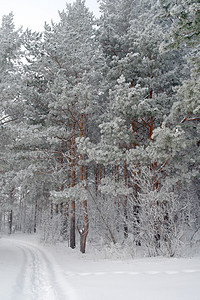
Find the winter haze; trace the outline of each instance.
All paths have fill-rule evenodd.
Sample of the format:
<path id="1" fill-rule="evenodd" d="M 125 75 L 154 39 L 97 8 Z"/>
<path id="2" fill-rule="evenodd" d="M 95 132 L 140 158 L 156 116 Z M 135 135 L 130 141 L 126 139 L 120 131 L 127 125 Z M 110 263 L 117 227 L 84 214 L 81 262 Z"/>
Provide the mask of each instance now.
<path id="1" fill-rule="evenodd" d="M 16 26 L 17 27 L 23 26 L 24 29 L 28 28 L 33 30 L 40 31 L 42 30 L 45 22 L 50 23 L 52 20 L 56 22 L 59 20 L 58 11 L 62 11 L 66 7 L 66 3 L 73 3 L 72 0 L 65 1 L 67 0 L 34 0 L 36 1 L 28 0 L 1 0 L 1 4 L 0 19 L 4 15 L 9 13 L 12 11 L 14 15 L 14 18 Z M 97 0 L 86 0 L 86 5 L 92 12 L 93 10 L 94 15 L 99 16 L 99 11 L 98 7 Z"/>

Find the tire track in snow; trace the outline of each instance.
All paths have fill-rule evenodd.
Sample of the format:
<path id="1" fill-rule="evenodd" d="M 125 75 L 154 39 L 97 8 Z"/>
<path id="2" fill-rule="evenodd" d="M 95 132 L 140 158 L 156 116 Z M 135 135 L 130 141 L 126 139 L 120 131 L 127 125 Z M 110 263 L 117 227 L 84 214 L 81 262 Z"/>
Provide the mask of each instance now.
<path id="1" fill-rule="evenodd" d="M 104 272 L 93 272 L 81 273 L 65 272 L 65 274 L 67 277 L 86 276 L 95 276 L 112 275 L 134 275 L 132 276 L 139 275 L 158 275 L 162 274 L 169 275 L 183 274 L 183 273 L 187 274 L 192 273 L 200 273 L 200 269 L 185 269 L 183 270 L 171 270 L 161 271 L 157 270 L 141 271 L 122 271 Z"/>
<path id="2" fill-rule="evenodd" d="M 23 290 L 25 285 L 26 277 L 25 275 L 27 271 L 26 268 L 28 264 L 28 259 L 25 251 L 23 250 L 25 249 L 19 248 L 17 245 L 17 249 L 22 253 L 22 259 L 23 263 L 21 267 L 20 272 L 18 274 L 16 281 L 16 286 L 14 287 L 13 296 L 12 298 L 17 297 L 16 294 L 16 293 L 20 295 L 22 294 Z"/>
<path id="3" fill-rule="evenodd" d="M 59 269 L 52 261 L 53 260 L 50 256 L 37 246 L 23 241 L 14 240 L 18 249 L 22 252 L 23 258 L 22 257 L 23 263 L 21 269 L 16 280 L 16 286 L 13 292 L 13 299 L 26 300 L 78 300 L 77 296 L 72 288 L 66 280 Z M 21 295 L 17 298 L 16 292 Z"/>

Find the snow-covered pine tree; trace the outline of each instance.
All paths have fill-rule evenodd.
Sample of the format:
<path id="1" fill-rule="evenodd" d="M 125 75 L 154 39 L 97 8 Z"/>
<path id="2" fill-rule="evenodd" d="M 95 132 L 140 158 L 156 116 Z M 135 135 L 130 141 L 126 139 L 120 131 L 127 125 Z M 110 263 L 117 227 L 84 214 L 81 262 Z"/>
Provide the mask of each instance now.
<path id="1" fill-rule="evenodd" d="M 16 187 L 13 183 L 13 179 L 19 169 L 19 165 L 15 162 L 10 148 L 13 142 L 16 137 L 16 133 L 12 130 L 15 125 L 22 117 L 22 112 L 20 102 L 21 98 L 21 94 L 20 90 L 21 86 L 21 79 L 22 67 L 21 56 L 22 34 L 21 29 L 16 30 L 13 21 L 13 14 L 11 13 L 2 17 L 2 23 L 0 29 L 0 37 L 1 41 L 0 50 L 0 100 L 1 104 L 0 113 L 1 135 L 1 187 L 2 185 L 1 194 L 1 198 L 3 202 L 0 208 L 2 217 L 4 215 L 4 220 L 9 220 L 9 232 L 12 233 L 14 215 L 16 215 L 16 199 L 14 195 L 16 191 Z M 2 214 L 2 210 L 3 208 L 3 215 Z"/>
<path id="2" fill-rule="evenodd" d="M 167 126 L 171 128 L 175 132 L 182 132 L 182 150 L 177 153 L 176 158 L 171 161 L 171 170 L 173 170 L 178 180 L 183 183 L 182 188 L 183 189 L 194 195 L 199 195 L 199 164 L 200 160 L 199 151 L 199 137 L 200 127 L 199 123 L 200 117 L 200 99 L 199 95 L 200 89 L 200 23 L 200 2 L 195 0 L 184 1 L 180 0 L 178 1 L 161 1 L 163 6 L 163 15 L 171 20 L 172 24 L 171 29 L 166 38 L 167 42 L 163 43 L 162 50 L 164 49 L 169 51 L 171 49 L 185 47 L 186 49 L 186 58 L 188 62 L 188 68 L 190 71 L 190 78 L 182 81 L 180 86 L 176 90 L 176 100 L 166 121 Z M 195 212 L 195 226 L 199 228 L 199 213 L 198 209 L 200 198 L 197 196 L 191 196 L 192 206 L 194 206 L 193 210 Z M 160 132 L 159 139 L 162 134 Z"/>
<path id="3" fill-rule="evenodd" d="M 107 77 L 107 86 L 110 87 L 109 98 L 108 113 L 104 114 L 103 120 L 100 126 L 101 134 L 101 142 L 95 146 L 90 144 L 89 140 L 85 140 L 85 148 L 88 149 L 88 154 L 90 158 L 109 167 L 111 174 L 107 173 L 113 180 L 104 181 L 103 189 L 105 193 L 114 194 L 118 197 L 124 193 L 124 199 L 122 208 L 124 211 L 122 219 L 126 220 L 127 193 L 130 193 L 130 189 L 127 189 L 127 183 L 131 184 L 131 179 L 134 175 L 134 172 L 139 171 L 142 166 L 146 165 L 151 168 L 159 170 L 160 167 L 155 157 L 152 159 L 146 150 L 152 142 L 153 131 L 162 124 L 165 115 L 169 113 L 174 100 L 174 94 L 173 87 L 180 84 L 180 79 L 185 76 L 181 69 L 181 64 L 183 67 L 183 60 L 182 56 L 179 52 L 174 50 L 168 53 L 160 53 L 159 48 L 164 38 L 164 33 L 169 29 L 167 24 L 158 18 L 160 7 L 153 2 L 139 1 L 118 1 L 111 3 L 111 1 L 101 1 L 101 7 L 103 14 L 100 21 L 99 37 L 107 59 L 109 69 Z M 123 18 L 123 6 L 130 7 L 127 18 Z M 116 194 L 116 185 L 120 186 L 120 181 L 123 182 L 124 192 L 119 190 Z M 119 19 L 122 18 L 118 29 L 116 25 Z M 123 229 L 126 237 L 127 226 L 125 225 Z M 137 203 L 134 208 L 137 210 Z M 137 189 L 135 183 L 133 187 Z"/>
<path id="4" fill-rule="evenodd" d="M 82 138 L 90 135 L 95 139 L 94 131 L 95 125 L 95 118 L 98 114 L 98 101 L 100 93 L 102 76 L 104 67 L 104 62 L 99 44 L 96 37 L 94 17 L 85 6 L 85 1 L 78 0 L 73 4 L 66 5 L 66 10 L 60 12 L 60 21 L 56 24 L 45 25 L 43 43 L 37 35 L 30 37 L 27 32 L 27 49 L 29 56 L 29 64 L 26 66 L 29 76 L 27 81 L 30 88 L 26 91 L 32 96 L 28 98 L 32 108 L 33 124 L 40 127 L 36 129 L 35 138 L 38 133 L 38 143 L 40 138 L 43 139 L 43 146 L 42 143 L 38 147 L 44 158 L 44 153 L 52 159 L 51 167 L 53 171 L 53 188 L 54 192 L 51 197 L 56 205 L 65 206 L 66 214 L 70 203 L 70 245 L 73 249 L 76 245 L 75 240 L 76 221 L 75 218 L 75 205 L 77 202 L 78 207 L 82 206 L 82 221 L 79 229 L 81 244 L 81 251 L 85 253 L 86 241 L 89 225 L 87 210 L 87 199 L 85 195 L 85 186 L 87 179 L 87 167 L 84 155 L 77 151 L 76 138 Z M 30 125 L 30 130 L 35 128 Z M 35 118 L 39 115 L 39 119 Z"/>

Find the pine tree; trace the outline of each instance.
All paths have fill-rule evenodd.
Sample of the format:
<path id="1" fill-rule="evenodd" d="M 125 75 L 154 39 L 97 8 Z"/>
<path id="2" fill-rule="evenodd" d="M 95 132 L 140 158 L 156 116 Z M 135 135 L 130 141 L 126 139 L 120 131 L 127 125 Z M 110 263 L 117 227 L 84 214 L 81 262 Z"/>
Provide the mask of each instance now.
<path id="1" fill-rule="evenodd" d="M 13 182 L 13 179 L 19 167 L 17 163 L 15 163 L 11 154 L 10 148 L 14 140 L 15 136 L 12 129 L 16 122 L 22 117 L 20 101 L 21 97 L 20 89 L 21 85 L 20 81 L 21 75 L 21 47 L 22 41 L 21 34 L 21 30 L 16 30 L 13 21 L 13 15 L 11 12 L 9 15 L 3 16 L 0 31 L 0 37 L 1 41 L 0 50 L 0 95 L 1 107 L 0 112 L 1 134 L 1 177 L 2 187 L 1 192 L 3 196 L 2 199 L 7 199 L 2 205 L 5 214 L 6 211 L 9 216 L 9 232 L 12 233 L 13 221 L 13 215 L 16 214 L 14 203 L 14 196 L 15 186 Z"/>
<path id="2" fill-rule="evenodd" d="M 111 1 L 101 1 L 101 7 L 103 14 L 100 21 L 100 40 L 107 59 L 108 71 L 106 79 L 109 89 L 109 105 L 100 125 L 101 135 L 101 142 L 95 146 L 90 144 L 89 140 L 86 140 L 84 148 L 88 150 L 89 157 L 99 163 L 102 163 L 107 166 L 111 166 L 113 176 L 108 172 L 108 176 L 113 178 L 112 184 L 110 180 L 104 181 L 103 192 L 112 193 L 111 186 L 113 186 L 113 195 L 116 187 L 123 183 L 124 195 L 123 215 L 123 219 L 127 221 L 127 193 L 131 193 L 127 183 L 134 178 L 134 173 L 139 171 L 142 166 L 146 165 L 151 168 L 159 170 L 160 164 L 155 157 L 148 153 L 149 145 L 153 144 L 153 133 L 155 129 L 160 127 L 165 118 L 164 115 L 169 114 L 169 112 L 174 100 L 174 93 L 173 88 L 180 83 L 180 78 L 185 76 L 181 71 L 184 61 L 180 53 L 174 50 L 168 53 L 160 53 L 159 49 L 164 37 L 164 31 L 169 30 L 167 24 L 158 18 L 160 7 L 152 2 L 140 1 L 132 1 L 131 4 L 127 1 L 116 1 L 116 3 L 111 3 Z M 127 10 L 122 10 L 125 6 L 130 8 L 126 18 L 123 17 Z M 124 230 L 124 236 L 127 236 L 127 227 L 125 223 Z M 123 194 L 118 188 L 117 198 Z M 116 25 L 120 17 L 121 19 L 119 29 Z M 134 184 L 135 193 L 137 194 L 137 188 Z M 137 205 L 135 202 L 135 210 L 137 210 Z M 105 98 L 107 91 L 105 91 Z"/>
<path id="3" fill-rule="evenodd" d="M 199 1 L 194 0 L 188 1 L 179 1 L 171 1 L 173 2 L 162 1 L 164 11 L 163 15 L 171 20 L 172 24 L 171 31 L 167 36 L 163 48 L 169 50 L 169 49 L 185 47 L 187 55 L 186 56 L 188 63 L 188 68 L 190 71 L 190 77 L 186 80 L 182 81 L 181 85 L 177 88 L 176 100 L 171 110 L 166 123 L 175 132 L 182 132 L 182 150 L 177 153 L 176 159 L 172 160 L 173 166 L 170 166 L 172 170 L 176 169 L 176 173 L 180 181 L 183 183 L 184 189 L 189 189 L 189 193 L 194 193 L 190 190 L 191 186 L 195 187 L 197 195 L 198 194 L 199 172 L 199 163 L 200 159 L 199 154 L 199 138 L 200 102 L 199 95 L 200 87 L 199 83 L 200 69 L 200 21 L 199 16 L 200 6 Z M 193 196 L 192 204 L 195 212 L 199 198 Z M 195 226 L 199 227 L 199 215 L 198 212 L 195 216 Z"/>
<path id="4" fill-rule="evenodd" d="M 85 194 L 85 183 L 87 180 L 87 165 L 85 161 L 85 156 L 78 152 L 76 138 L 81 138 L 93 135 L 94 119 L 94 113 L 97 112 L 99 95 L 102 77 L 102 70 L 104 63 L 99 45 L 96 36 L 93 16 L 85 6 L 85 1 L 78 0 L 73 4 L 66 5 L 66 11 L 60 12 L 60 20 L 58 24 L 45 25 L 44 40 L 42 43 L 38 34 L 33 34 L 31 39 L 27 32 L 27 49 L 30 58 L 27 67 L 29 73 L 29 77 L 27 83 L 29 87 L 28 92 L 31 97 L 30 105 L 35 107 L 32 113 L 31 112 L 35 128 L 38 132 L 39 138 L 43 139 L 40 145 L 41 152 L 51 156 L 54 160 L 52 167 L 55 178 L 59 179 L 54 184 L 54 204 L 64 206 L 67 208 L 70 202 L 70 245 L 73 249 L 76 245 L 75 238 L 76 222 L 75 217 L 76 205 L 82 205 L 82 223 L 79 229 L 81 244 L 81 251 L 85 253 L 86 241 L 89 225 L 87 209 L 87 199 L 80 196 Z M 67 196 L 70 189 L 71 195 Z M 76 190 L 80 190 L 77 195 Z M 59 197 L 60 193 L 64 196 Z"/>

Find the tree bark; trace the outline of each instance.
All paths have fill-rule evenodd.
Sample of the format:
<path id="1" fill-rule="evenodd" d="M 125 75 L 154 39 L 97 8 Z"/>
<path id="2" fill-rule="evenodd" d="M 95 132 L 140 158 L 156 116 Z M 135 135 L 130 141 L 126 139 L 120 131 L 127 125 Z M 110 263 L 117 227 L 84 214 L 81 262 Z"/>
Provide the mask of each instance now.
<path id="1" fill-rule="evenodd" d="M 76 213 L 75 215 L 76 207 L 75 200 L 73 199 L 71 200 L 70 209 L 70 246 L 73 250 L 76 246 Z M 72 158 L 71 181 L 71 187 L 74 187 L 76 182 L 76 175 L 75 166 L 76 160 L 75 155 L 76 157 L 75 148 L 75 124 L 74 122 L 73 127 L 71 142 L 71 154 Z"/>
<path id="2" fill-rule="evenodd" d="M 71 200 L 70 213 L 70 246 L 73 250 L 76 246 L 75 231 L 75 200 Z"/>
<path id="3" fill-rule="evenodd" d="M 8 219 L 9 227 L 9 234 L 12 234 L 13 222 L 13 212 L 12 207 L 9 214 L 9 221 Z M 13 187 L 10 191 L 10 202 L 12 206 L 13 203 L 13 195 L 14 189 Z"/>
<path id="4" fill-rule="evenodd" d="M 13 220 L 13 211 L 11 208 L 9 215 L 9 234 L 12 234 Z"/>
<path id="5" fill-rule="evenodd" d="M 83 216 L 83 229 L 80 231 L 79 229 L 80 237 L 80 251 L 83 253 L 85 253 L 86 247 L 86 241 L 88 233 L 89 227 L 89 222 L 87 208 L 87 200 L 83 200 L 82 202 Z"/>
<path id="6" fill-rule="evenodd" d="M 75 223 L 76 222 L 75 217 L 75 200 L 73 199 L 71 200 L 70 209 L 70 246 L 73 250 L 76 246 L 76 241 L 75 232 L 76 228 Z M 75 124 L 74 122 L 73 127 L 71 142 L 71 153 L 72 159 L 71 176 L 71 187 L 74 187 L 75 185 L 76 174 L 75 169 Z"/>
<path id="7" fill-rule="evenodd" d="M 37 218 L 38 204 L 37 200 L 35 201 L 35 205 L 34 220 L 34 233 L 36 233 L 37 229 Z"/>
<path id="8" fill-rule="evenodd" d="M 127 222 L 128 218 L 127 205 L 127 197 L 125 194 L 124 199 L 123 207 L 124 211 L 124 238 L 128 238 L 128 226 Z M 124 161 L 124 182 L 126 188 L 127 186 L 127 168 L 126 161 Z"/>
<path id="9" fill-rule="evenodd" d="M 89 227 L 89 223 L 87 205 L 87 200 L 85 199 L 82 200 L 83 219 L 83 227 L 80 231 L 79 229 L 80 237 L 80 251 L 83 253 L 85 253 L 86 245 L 86 241 L 88 233 Z M 79 183 L 83 184 L 82 183 L 84 178 L 83 173 L 84 175 L 83 160 L 83 154 L 80 154 L 79 157 Z M 80 132 L 80 138 L 83 137 L 84 133 L 83 127 L 83 113 L 80 118 L 80 122 L 79 126 Z M 84 186 L 82 185 L 81 184 L 81 188 L 84 189 Z"/>

